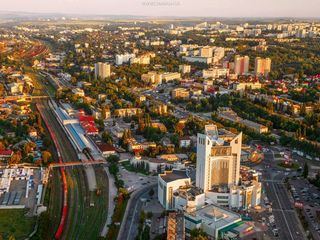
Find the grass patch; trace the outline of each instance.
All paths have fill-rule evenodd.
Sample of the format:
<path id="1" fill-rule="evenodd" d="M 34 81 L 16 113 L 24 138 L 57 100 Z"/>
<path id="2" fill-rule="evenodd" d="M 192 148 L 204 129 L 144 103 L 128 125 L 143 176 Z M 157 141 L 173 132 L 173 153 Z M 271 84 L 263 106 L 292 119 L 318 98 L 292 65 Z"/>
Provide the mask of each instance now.
<path id="1" fill-rule="evenodd" d="M 0 212 L 0 233 L 3 239 L 7 239 L 11 236 L 13 236 L 17 240 L 21 239 L 25 239 L 33 230 L 36 219 L 25 216 L 25 214 L 29 211 L 26 209 L 1 209 Z"/>
<path id="2" fill-rule="evenodd" d="M 300 165 L 298 164 L 293 162 L 289 164 L 285 164 L 284 162 L 281 162 L 277 164 L 279 167 L 289 169 L 295 170 L 299 169 Z"/>

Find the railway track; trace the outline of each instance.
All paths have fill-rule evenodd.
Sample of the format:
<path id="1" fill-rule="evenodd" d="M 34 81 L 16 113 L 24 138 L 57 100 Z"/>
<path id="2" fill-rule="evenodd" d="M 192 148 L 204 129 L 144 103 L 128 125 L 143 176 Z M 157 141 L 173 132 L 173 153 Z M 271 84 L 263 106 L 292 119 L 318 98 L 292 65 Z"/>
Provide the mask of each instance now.
<path id="1" fill-rule="evenodd" d="M 87 180 L 84 168 L 83 166 L 77 166 L 64 169 L 67 180 L 68 190 L 67 198 L 68 204 L 68 214 L 65 220 L 65 224 L 61 233 L 59 239 L 98 239 L 107 218 L 108 200 L 108 190 L 105 184 L 108 184 L 108 178 L 100 165 L 93 168 L 101 189 L 101 195 L 97 196 L 94 192 L 89 191 Z M 35 99 L 35 102 L 43 107 L 42 111 L 48 121 L 48 125 L 53 129 L 56 136 L 58 148 L 60 149 L 61 159 L 65 162 L 71 162 L 78 159 L 77 153 L 70 142 L 50 108 L 46 99 Z M 53 206 L 53 209 L 61 208 L 61 203 L 53 202 L 52 200 L 57 198 L 57 196 L 53 196 L 53 194 L 58 194 L 60 200 L 62 197 L 61 187 L 60 190 L 55 186 L 54 191 L 50 197 L 51 199 L 51 204 L 59 206 Z M 46 86 L 40 82 L 39 84 L 39 94 L 45 95 L 49 94 L 45 90 Z M 90 207 L 90 202 L 94 202 L 94 207 Z M 87 154 L 88 160 L 89 160 L 93 157 Z M 58 213 L 50 212 L 58 217 Z"/>

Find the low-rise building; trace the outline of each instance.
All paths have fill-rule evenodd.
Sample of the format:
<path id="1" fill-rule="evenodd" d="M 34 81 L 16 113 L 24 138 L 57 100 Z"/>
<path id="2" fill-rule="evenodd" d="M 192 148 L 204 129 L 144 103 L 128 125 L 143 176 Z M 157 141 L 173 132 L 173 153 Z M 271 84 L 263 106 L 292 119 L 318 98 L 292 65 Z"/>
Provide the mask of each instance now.
<path id="1" fill-rule="evenodd" d="M 149 83 L 153 85 L 157 85 L 162 83 L 162 74 L 160 74 L 156 72 L 149 72 L 145 74 L 142 74 L 141 76 L 141 80 L 146 83 Z"/>
<path id="2" fill-rule="evenodd" d="M 115 147 L 114 147 L 110 144 L 99 143 L 101 144 L 97 144 L 97 146 L 99 150 L 104 157 L 108 157 L 108 156 L 116 154 L 116 150 Z"/>
<path id="3" fill-rule="evenodd" d="M 191 146 L 191 142 L 192 142 L 190 138 L 188 137 L 182 137 L 184 138 L 180 138 L 179 141 L 179 147 L 182 148 L 187 148 Z"/>
<path id="4" fill-rule="evenodd" d="M 268 131 L 268 127 L 263 125 L 240 117 L 230 108 L 219 108 L 218 115 L 219 117 L 233 122 L 242 124 L 251 129 L 259 133 L 267 133 Z"/>
<path id="5" fill-rule="evenodd" d="M 213 57 L 209 57 L 193 56 L 185 56 L 181 57 L 184 58 L 182 59 L 188 62 L 198 62 L 207 64 L 211 64 L 213 61 Z"/>
<path id="6" fill-rule="evenodd" d="M 6 161 L 6 162 L 11 159 L 12 155 L 13 155 L 13 151 L 11 150 L 0 150 L 0 161 Z"/>
<path id="7" fill-rule="evenodd" d="M 162 78 L 164 82 L 167 82 L 175 80 L 180 80 L 181 78 L 181 74 L 177 72 L 167 72 L 162 74 Z"/>
<path id="8" fill-rule="evenodd" d="M 218 67 L 214 68 L 206 69 L 202 70 L 202 74 L 203 78 L 212 78 L 227 77 L 229 74 L 229 69 L 225 68 L 216 68 Z"/>
<path id="9" fill-rule="evenodd" d="M 188 99 L 190 96 L 190 94 L 188 90 L 184 88 L 177 88 L 173 90 L 172 90 L 171 94 L 173 99 L 181 98 L 184 99 Z"/>
<path id="10" fill-rule="evenodd" d="M 204 206 L 200 209 L 187 213 L 185 213 L 185 220 L 186 236 L 190 237 L 190 233 L 193 229 L 197 229 L 201 228 L 208 235 L 210 239 L 222 239 L 225 232 L 224 230 L 228 228 L 232 229 L 233 226 L 237 226 L 241 224 L 241 215 L 228 210 L 212 204 Z"/>
<path id="11" fill-rule="evenodd" d="M 73 90 L 72 88 L 72 92 L 76 95 L 82 97 L 86 96 L 85 95 L 84 91 L 82 89 L 78 88 L 74 88 Z"/>
<path id="12" fill-rule="evenodd" d="M 186 64 L 182 64 L 184 65 L 179 65 L 179 72 L 183 73 L 181 74 L 190 73 L 191 71 L 191 66 Z"/>
<path id="13" fill-rule="evenodd" d="M 117 117 L 128 117 L 138 115 L 142 113 L 142 109 L 140 108 L 125 108 L 121 109 L 117 109 L 114 111 L 114 115 Z"/>
<path id="14" fill-rule="evenodd" d="M 233 89 L 238 91 L 242 91 L 248 89 L 261 89 L 262 86 L 261 83 L 257 82 L 241 82 L 239 83 L 234 83 L 233 85 Z"/>

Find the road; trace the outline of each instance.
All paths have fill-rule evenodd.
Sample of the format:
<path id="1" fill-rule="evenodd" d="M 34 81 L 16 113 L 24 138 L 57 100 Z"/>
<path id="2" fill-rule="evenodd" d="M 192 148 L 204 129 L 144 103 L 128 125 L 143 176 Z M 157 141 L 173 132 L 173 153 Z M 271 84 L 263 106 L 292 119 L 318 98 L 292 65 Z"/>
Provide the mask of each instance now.
<path id="1" fill-rule="evenodd" d="M 297 240 L 301 240 L 305 239 L 304 232 L 295 211 L 293 202 L 290 198 L 284 182 L 285 174 L 283 171 L 277 171 L 275 168 L 274 155 L 273 151 L 269 151 L 265 156 L 264 163 L 271 167 L 265 169 L 262 176 L 263 186 L 267 195 L 268 199 L 272 204 L 272 212 L 275 217 L 275 221 L 276 225 L 279 230 L 279 239 Z"/>
<path id="2" fill-rule="evenodd" d="M 284 183 L 273 182 L 268 182 L 264 185 L 269 201 L 273 202 L 272 206 L 273 214 L 275 217 L 275 221 L 277 226 L 279 230 L 280 239 L 291 239 L 300 240 L 304 239 L 303 235 L 303 231 L 300 229 L 299 224 L 293 205 L 288 196 L 287 189 L 286 191 Z"/>
<path id="3" fill-rule="evenodd" d="M 156 187 L 158 185 L 156 184 L 150 184 L 152 185 L 147 185 L 147 186 L 138 190 L 132 194 L 128 204 L 127 207 L 126 211 L 118 236 L 117 240 L 134 240 L 138 233 L 138 230 L 140 213 L 142 209 L 144 203 L 139 199 L 144 198 L 148 199 L 149 197 L 148 193 L 151 189 Z"/>

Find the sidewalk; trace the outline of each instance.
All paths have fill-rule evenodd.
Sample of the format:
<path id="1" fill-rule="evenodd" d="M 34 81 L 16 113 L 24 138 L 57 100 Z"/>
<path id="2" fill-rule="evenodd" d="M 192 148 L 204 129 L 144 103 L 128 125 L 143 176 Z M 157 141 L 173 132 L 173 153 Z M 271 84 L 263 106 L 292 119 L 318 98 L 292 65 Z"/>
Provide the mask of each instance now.
<path id="1" fill-rule="evenodd" d="M 102 237 L 106 237 L 108 230 L 108 225 L 111 224 L 112 220 L 112 218 L 115 206 L 114 201 L 114 199 L 117 195 L 117 189 L 114 182 L 114 178 L 109 172 L 109 171 L 108 167 L 104 167 L 104 169 L 107 175 L 109 184 L 108 189 L 108 193 L 109 195 L 108 200 L 108 204 L 107 219 L 101 234 Z"/>

